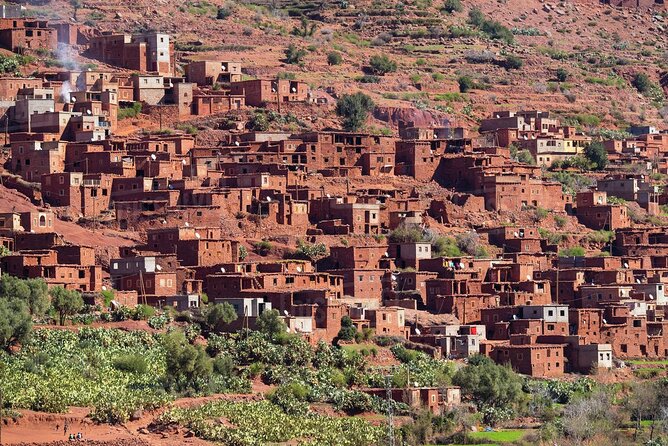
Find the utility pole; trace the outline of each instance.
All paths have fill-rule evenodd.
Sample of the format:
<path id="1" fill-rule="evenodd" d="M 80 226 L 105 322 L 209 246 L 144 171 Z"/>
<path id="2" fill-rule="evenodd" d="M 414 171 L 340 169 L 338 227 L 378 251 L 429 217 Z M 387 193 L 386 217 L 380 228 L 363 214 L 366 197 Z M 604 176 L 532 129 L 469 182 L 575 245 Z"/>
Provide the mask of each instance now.
<path id="1" fill-rule="evenodd" d="M 394 435 L 393 414 L 392 394 L 391 385 L 391 381 L 392 375 L 388 374 L 385 378 L 386 384 L 386 400 L 387 404 L 388 434 L 388 446 L 395 446 Z"/>
<path id="2" fill-rule="evenodd" d="M 2 445 L 2 432 L 3 416 L 4 410 L 3 391 L 1 387 L 0 389 L 0 445 Z"/>

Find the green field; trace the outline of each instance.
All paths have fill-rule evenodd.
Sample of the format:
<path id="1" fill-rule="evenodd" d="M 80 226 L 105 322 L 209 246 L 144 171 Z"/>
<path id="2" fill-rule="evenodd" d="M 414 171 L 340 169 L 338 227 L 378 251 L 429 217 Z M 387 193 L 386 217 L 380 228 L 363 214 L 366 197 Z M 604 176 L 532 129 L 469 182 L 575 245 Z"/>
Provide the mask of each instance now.
<path id="1" fill-rule="evenodd" d="M 493 442 L 507 443 L 516 441 L 522 439 L 526 433 L 526 431 L 521 429 L 516 429 L 514 430 L 504 430 L 489 432 L 482 431 L 478 432 L 469 433 L 468 435 L 471 439 L 478 440 L 495 441 Z"/>

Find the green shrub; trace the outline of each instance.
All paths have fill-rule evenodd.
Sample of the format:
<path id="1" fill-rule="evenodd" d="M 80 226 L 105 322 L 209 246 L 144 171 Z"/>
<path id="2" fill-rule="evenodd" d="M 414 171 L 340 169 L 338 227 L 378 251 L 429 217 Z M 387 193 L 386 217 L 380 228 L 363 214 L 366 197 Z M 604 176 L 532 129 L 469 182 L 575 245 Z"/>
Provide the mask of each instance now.
<path id="1" fill-rule="evenodd" d="M 387 55 L 375 55 L 370 58 L 370 68 L 373 74 L 380 75 L 384 75 L 388 73 L 395 72 L 397 71 L 397 63 L 389 58 Z"/>
<path id="2" fill-rule="evenodd" d="M 333 51 L 329 53 L 327 57 L 327 61 L 329 65 L 339 65 L 342 63 L 343 59 L 340 53 L 335 51 Z"/>
<path id="3" fill-rule="evenodd" d="M 148 368 L 148 365 L 145 359 L 141 356 L 137 354 L 127 354 L 114 358 L 113 363 L 113 367 L 118 370 L 131 373 L 138 374 L 145 374 Z"/>
<path id="4" fill-rule="evenodd" d="M 117 118 L 120 120 L 137 117 L 142 111 L 142 104 L 139 102 L 135 102 L 129 107 L 118 108 Z"/>
<path id="5" fill-rule="evenodd" d="M 308 51 L 302 48 L 298 48 L 295 44 L 291 44 L 286 48 L 285 52 L 285 59 L 286 63 L 291 64 L 302 64 L 303 60 L 308 53 Z"/>
<path id="6" fill-rule="evenodd" d="M 460 76 L 458 79 L 459 88 L 461 93 L 465 93 L 474 88 L 475 87 L 475 83 L 471 77 L 469 76 L 463 75 L 465 76 Z"/>
<path id="7" fill-rule="evenodd" d="M 584 248 L 582 247 L 576 246 L 578 247 L 573 247 L 564 249 L 560 251 L 559 252 L 559 256 L 562 257 L 581 257 L 585 256 L 586 252 Z"/>
<path id="8" fill-rule="evenodd" d="M 557 69 L 555 74 L 556 78 L 559 82 L 564 82 L 568 80 L 569 74 L 567 70 L 563 68 L 558 68 L 560 69 Z"/>
<path id="9" fill-rule="evenodd" d="M 345 94 L 337 100 L 336 110 L 336 114 L 343 119 L 343 128 L 347 131 L 357 131 L 364 125 L 370 112 L 374 109 L 375 105 L 372 99 L 364 93 L 358 92 L 353 94 Z"/>
<path id="10" fill-rule="evenodd" d="M 443 7 L 443 10 L 448 13 L 459 12 L 463 11 L 463 7 L 460 0 L 445 0 Z"/>
<path id="11" fill-rule="evenodd" d="M 651 89 L 652 83 L 646 73 L 637 73 L 634 77 L 631 83 L 640 93 L 646 93 Z"/>

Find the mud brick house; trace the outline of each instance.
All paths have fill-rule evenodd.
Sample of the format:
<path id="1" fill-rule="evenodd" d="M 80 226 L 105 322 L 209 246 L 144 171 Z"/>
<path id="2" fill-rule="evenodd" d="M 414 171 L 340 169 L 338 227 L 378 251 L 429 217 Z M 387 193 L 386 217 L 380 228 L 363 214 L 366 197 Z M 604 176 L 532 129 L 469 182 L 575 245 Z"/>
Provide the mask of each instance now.
<path id="1" fill-rule="evenodd" d="M 459 387 L 453 386 L 449 386 L 444 388 L 423 388 L 411 387 L 403 389 L 397 388 L 389 390 L 390 398 L 394 401 L 404 403 L 414 409 L 424 408 L 435 415 L 440 415 L 451 408 L 461 404 L 461 392 Z M 388 390 L 383 388 L 369 389 L 362 388 L 360 391 L 379 398 L 386 398 L 388 395 Z"/>
<path id="2" fill-rule="evenodd" d="M 22 251 L 11 254 L 0 259 L 0 265 L 3 272 L 22 278 L 43 278 L 48 286 L 61 286 L 67 289 L 84 291 L 97 291 L 101 290 L 102 276 L 101 267 L 94 264 L 94 257 L 92 253 L 92 248 L 84 249 L 77 254 L 73 252 L 74 248 L 67 247 L 68 251 L 62 251 L 61 255 L 58 250 L 44 250 Z"/>
<path id="3" fill-rule="evenodd" d="M 161 33 L 149 33 L 136 35 L 104 33 L 99 36 L 94 36 L 90 38 L 88 53 L 90 57 L 97 59 L 107 64 L 142 72 L 154 72 L 164 76 L 170 76 L 174 75 L 175 64 L 174 47 L 169 35 Z"/>
<path id="4" fill-rule="evenodd" d="M 267 104 L 276 104 L 294 102 L 304 102 L 308 99 L 309 93 L 308 85 L 304 82 L 294 80 L 282 79 L 256 79 L 236 82 L 231 82 L 230 87 L 230 93 L 234 96 L 243 96 L 247 105 L 255 107 L 261 107 Z"/>
<path id="5" fill-rule="evenodd" d="M 86 175 L 79 172 L 65 172 L 45 175 L 41 177 L 42 189 L 42 194 L 45 201 L 55 206 L 67 206 L 76 214 L 80 214 L 84 217 L 94 217 L 108 209 L 110 205 L 112 180 L 111 176 L 103 174 L 92 174 Z"/>
<path id="6" fill-rule="evenodd" d="M 43 79 L 35 78 L 0 77 L 0 100 L 5 101 L 16 101 L 18 98 L 19 92 L 25 89 L 36 88 L 41 88 L 43 85 Z"/>
<path id="7" fill-rule="evenodd" d="M 644 175 L 637 176 L 633 175 L 615 175 L 609 178 L 601 179 L 597 181 L 596 189 L 603 192 L 606 192 L 608 196 L 614 196 L 629 201 L 635 201 L 651 215 L 655 215 L 659 213 L 659 187 L 651 184 L 645 180 Z"/>
<path id="8" fill-rule="evenodd" d="M 530 376 L 545 377 L 559 377 L 563 375 L 565 370 L 565 352 L 564 345 L 546 344 L 539 344 L 531 343 L 531 339 L 527 340 L 525 336 L 520 335 L 512 338 L 510 344 L 497 344 L 485 342 L 482 346 L 485 353 L 489 356 L 496 362 L 502 364 L 508 364 L 519 373 Z"/>
<path id="9" fill-rule="evenodd" d="M 51 210 L 39 210 L 37 211 L 1 213 L 0 214 L 0 231 L 13 232 L 44 233 L 52 233 L 54 229 L 55 216 Z"/>
<path id="10" fill-rule="evenodd" d="M 241 95 L 232 95 L 225 93 L 212 91 L 214 92 L 197 92 L 192 94 L 192 115 L 203 116 L 220 113 L 225 113 L 234 110 L 239 110 L 245 107 L 246 103 L 245 97 Z"/>
<path id="11" fill-rule="evenodd" d="M 592 229 L 599 230 L 613 230 L 630 226 L 631 222 L 628 212 L 625 206 L 620 204 L 608 204 L 607 199 L 607 193 L 600 191 L 588 191 L 586 192 L 579 192 L 576 197 L 576 211 L 579 222 Z"/>
<path id="12" fill-rule="evenodd" d="M 357 268 L 353 269 L 344 269 L 328 270 L 332 273 L 343 277 L 344 289 L 344 295 L 348 297 L 365 299 L 363 301 L 373 301 L 378 305 L 380 304 L 383 290 L 383 283 L 386 271 L 382 269 L 370 269 Z"/>
<path id="13" fill-rule="evenodd" d="M 185 68 L 186 76 L 187 81 L 197 84 L 199 86 L 213 86 L 217 84 L 227 85 L 233 82 L 238 82 L 242 80 L 241 64 L 236 62 L 220 61 L 203 60 L 201 61 L 193 61 L 187 64 Z"/>
<path id="14" fill-rule="evenodd" d="M 405 309 L 398 307 L 380 307 L 373 309 L 365 309 L 363 317 L 370 321 L 370 326 L 378 336 L 394 336 L 406 338 L 408 333 L 408 327 L 405 326 Z"/>
<path id="15" fill-rule="evenodd" d="M 323 229 L 327 229 L 326 222 L 340 219 L 341 224 L 345 225 L 349 228 L 344 233 L 365 234 L 376 234 L 380 233 L 380 220 L 381 204 L 361 203 L 347 200 L 355 200 L 355 197 L 347 197 L 343 198 L 339 197 L 327 198 L 317 198 L 310 201 L 309 210 L 309 219 Z"/>
<path id="16" fill-rule="evenodd" d="M 376 269 L 381 268 L 381 264 L 389 267 L 389 260 L 387 254 L 387 245 L 354 245 L 350 246 L 330 246 L 330 256 L 318 262 L 318 269 L 323 270 L 348 269 Z"/>
<path id="17" fill-rule="evenodd" d="M 437 273 L 432 272 L 412 271 L 398 271 L 387 275 L 383 281 L 384 291 L 383 293 L 385 304 L 399 306 L 410 309 L 425 309 L 427 302 L 427 294 L 426 283 L 428 279 L 437 279 Z"/>
<path id="18" fill-rule="evenodd" d="M 613 253 L 617 255 L 630 256 L 646 256 L 663 257 L 668 256 L 668 234 L 662 229 L 653 227 L 637 228 L 639 227 L 620 229 L 616 231 L 613 249 Z"/>
<path id="19" fill-rule="evenodd" d="M 7 49 L 14 52 L 20 52 L 24 50 L 34 50 L 41 49 L 56 50 L 58 43 L 58 37 L 56 29 L 49 26 L 48 21 L 28 18 L 0 18 L 0 47 Z"/>
<path id="20" fill-rule="evenodd" d="M 435 155 L 432 146 L 431 141 L 406 141 L 403 140 L 396 143 L 395 172 L 398 175 L 403 175 L 410 176 L 418 180 L 431 180 L 433 177 L 438 164 L 435 161 Z"/>

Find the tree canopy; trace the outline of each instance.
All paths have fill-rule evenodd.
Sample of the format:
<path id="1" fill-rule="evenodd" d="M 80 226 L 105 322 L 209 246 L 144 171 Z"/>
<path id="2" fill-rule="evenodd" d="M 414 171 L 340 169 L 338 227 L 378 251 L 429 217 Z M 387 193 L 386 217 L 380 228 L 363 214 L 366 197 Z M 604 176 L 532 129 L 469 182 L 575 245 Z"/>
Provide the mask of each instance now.
<path id="1" fill-rule="evenodd" d="M 16 277 L 8 275 L 3 275 L 0 279 L 0 299 L 17 299 L 22 301 L 26 304 L 31 315 L 37 317 L 41 317 L 48 311 L 50 304 L 48 297 L 48 291 L 46 283 L 41 279 L 20 279 Z"/>
<path id="2" fill-rule="evenodd" d="M 18 299 L 0 299 L 0 347 L 4 350 L 8 350 L 12 347 L 25 341 L 30 333 L 32 327 L 31 318 L 26 303 Z"/>
<path id="3" fill-rule="evenodd" d="M 339 117 L 343 118 L 343 128 L 347 131 L 357 131 L 364 125 L 370 112 L 376 107 L 372 99 L 364 93 L 358 92 L 353 94 L 345 94 L 337 101 L 336 112 Z"/>
<path id="4" fill-rule="evenodd" d="M 59 286 L 51 289 L 49 293 L 51 296 L 51 303 L 54 309 L 59 314 L 59 321 L 60 325 L 64 325 L 65 319 L 68 316 L 76 314 L 82 308 L 84 303 L 81 295 L 78 291 L 68 290 Z"/>
<path id="5" fill-rule="evenodd" d="M 257 317 L 256 324 L 257 330 L 270 336 L 275 337 L 280 334 L 285 333 L 287 327 L 277 310 L 273 309 L 271 310 L 266 310 Z"/>

